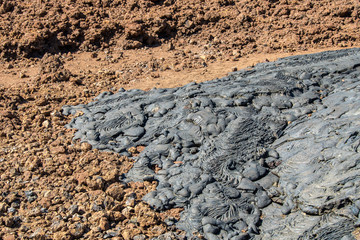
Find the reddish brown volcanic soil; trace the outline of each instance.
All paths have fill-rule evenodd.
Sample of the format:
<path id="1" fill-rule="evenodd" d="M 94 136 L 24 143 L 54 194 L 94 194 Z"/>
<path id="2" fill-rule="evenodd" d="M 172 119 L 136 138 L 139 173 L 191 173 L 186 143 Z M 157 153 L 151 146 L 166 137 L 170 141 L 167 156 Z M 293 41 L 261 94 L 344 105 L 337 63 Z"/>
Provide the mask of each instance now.
<path id="1" fill-rule="evenodd" d="M 173 227 L 167 226 L 164 221 L 168 218 L 178 218 L 181 209 L 174 209 L 164 213 L 156 212 L 141 200 L 142 196 L 156 187 L 156 182 L 132 183 L 126 186 L 119 183 L 117 179 L 131 168 L 133 160 L 116 154 L 96 151 L 85 143 L 72 142 L 73 131 L 63 127 L 71 118 L 61 115 L 61 106 L 86 103 L 103 91 L 115 91 L 121 87 L 126 89 L 137 88 L 146 90 L 156 87 L 175 87 L 194 81 L 200 82 L 224 76 L 229 72 L 289 55 L 360 46 L 360 1 L 340 0 L 297 1 L 199 0 L 185 1 L 164 0 L 113 0 L 67 0 L 63 1 L 45 0 L 22 1 L 16 0 L 0 0 L 0 233 L 0 239 L 103 239 L 146 239 L 163 234 L 183 234 Z M 141 151 L 141 147 L 128 150 L 134 155 Z"/>

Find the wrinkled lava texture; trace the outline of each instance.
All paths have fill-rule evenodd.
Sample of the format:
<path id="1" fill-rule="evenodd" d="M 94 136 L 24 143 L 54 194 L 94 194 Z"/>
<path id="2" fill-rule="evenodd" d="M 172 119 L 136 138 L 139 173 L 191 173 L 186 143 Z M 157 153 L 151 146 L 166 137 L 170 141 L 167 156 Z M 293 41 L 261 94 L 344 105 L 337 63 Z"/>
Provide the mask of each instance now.
<path id="1" fill-rule="evenodd" d="M 228 72 L 281 56 L 297 54 L 304 51 L 360 46 L 360 9 L 358 1 L 275 1 L 241 1 L 223 0 L 207 1 L 137 0 L 131 1 L 75 0 L 58 1 L 52 0 L 0 0 L 0 239 L 8 240 L 15 239 L 192 239 L 214 239 L 241 238 L 284 239 L 296 236 L 303 239 L 360 239 L 358 217 L 358 134 L 357 105 L 358 88 L 355 81 L 358 68 L 355 61 L 344 64 L 333 54 L 321 57 L 321 62 L 334 58 L 340 65 L 312 65 L 301 56 L 279 61 L 290 79 L 271 63 L 257 65 L 254 72 L 242 71 L 206 84 L 191 84 L 182 89 L 120 92 L 112 95 L 106 93 L 100 96 L 99 103 L 116 96 L 137 96 L 140 101 L 147 101 L 158 95 L 158 103 L 122 116 L 110 125 L 131 124 L 116 136 L 109 127 L 98 123 L 95 129 L 104 127 L 99 133 L 93 132 L 94 140 L 86 139 L 96 147 L 122 153 L 99 151 L 86 142 L 73 141 L 73 137 L 91 137 L 64 127 L 81 114 L 65 117 L 62 107 L 89 103 L 102 92 L 116 92 L 121 89 L 183 86 L 192 81 L 198 82 L 225 76 Z M 294 59 L 300 65 L 313 66 L 302 74 L 289 65 Z M 203 94 L 205 98 L 215 97 L 206 108 L 196 94 Z M 243 84 L 241 99 L 235 99 L 238 84 Z M 220 94 L 215 84 L 225 87 L 232 90 Z M 177 97 L 162 95 L 162 91 L 178 93 Z M 146 129 L 154 129 L 157 135 L 151 136 Z M 230 139 L 240 142 L 248 141 L 248 145 L 238 144 Z M 262 82 L 260 71 L 264 73 L 263 85 L 255 82 Z M 180 122 L 176 127 L 169 124 L 175 121 Z M 340 53 L 350 55 L 358 50 Z M 167 102 L 177 101 L 173 108 Z M 170 115 L 169 123 L 163 118 Z M 232 112 L 233 107 L 243 109 Z M 147 118 L 140 117 L 147 111 Z M 169 142 L 179 143 L 170 147 Z M 252 84 L 242 82 L 241 77 Z M 198 113 L 191 110 L 202 108 Z M 84 121 L 99 121 L 95 118 Z M 232 156 L 241 156 L 233 161 Z M 188 138 L 196 141 L 182 141 Z M 323 71 L 325 76 L 316 74 Z M 185 105 L 190 100 L 197 100 Z"/>
<path id="2" fill-rule="evenodd" d="M 83 113 L 67 126 L 79 129 L 75 136 L 101 150 L 108 150 L 121 153 L 132 147 L 147 146 L 136 159 L 134 166 L 122 180 L 126 182 L 135 180 L 158 181 L 157 189 L 145 196 L 144 200 L 156 209 L 184 208 L 180 220 L 176 225 L 190 236 L 198 231 L 208 239 L 242 239 L 262 237 L 269 239 L 291 239 L 315 237 L 335 239 L 345 236 L 349 237 L 359 224 L 360 190 L 360 135 L 359 131 L 360 87 L 360 49 L 354 49 L 284 58 L 275 62 L 259 64 L 252 69 L 236 72 L 227 77 L 198 84 L 193 83 L 180 88 L 125 91 L 121 89 L 117 94 L 105 92 L 97 97 L 97 101 L 84 105 L 62 108 L 65 115 L 79 111 Z M 154 173 L 155 166 L 161 169 Z"/>

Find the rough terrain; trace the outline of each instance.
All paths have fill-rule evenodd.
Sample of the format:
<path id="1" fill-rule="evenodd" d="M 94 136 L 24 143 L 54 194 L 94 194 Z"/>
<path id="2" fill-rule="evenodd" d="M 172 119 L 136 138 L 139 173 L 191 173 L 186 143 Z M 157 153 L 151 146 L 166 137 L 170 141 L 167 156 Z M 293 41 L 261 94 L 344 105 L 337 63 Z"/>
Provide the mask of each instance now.
<path id="1" fill-rule="evenodd" d="M 60 113 L 63 105 L 86 104 L 103 91 L 117 91 L 121 88 L 150 90 L 154 87 L 179 87 L 194 81 L 201 82 L 225 76 L 230 72 L 262 62 L 273 61 L 280 57 L 359 46 L 359 1 L 131 1 L 66 1 L 42 0 L 32 1 L 0 0 L 0 190 L 0 239 L 70 239 L 79 238 L 146 239 L 166 233 L 162 238 L 174 238 L 175 233 L 179 236 L 185 236 L 168 223 L 178 221 L 182 208 L 158 212 L 140 199 L 156 187 L 156 182 L 119 184 L 119 180 L 132 166 L 133 158 L 91 149 L 90 145 L 72 141 L 75 131 L 64 128 L 72 120 Z M 132 156 L 139 155 L 142 147 L 128 149 Z M 264 232 L 272 233 L 265 221 L 261 226 Z M 323 209 L 324 200 L 320 200 L 317 209 Z M 354 232 L 359 239 L 360 234 L 357 228 Z M 286 230 L 277 230 L 282 235 Z"/>
<path id="2" fill-rule="evenodd" d="M 359 213 L 360 209 L 359 126 L 360 48 L 281 59 L 275 62 L 259 64 L 252 69 L 233 73 L 228 77 L 198 84 L 191 83 L 179 88 L 125 91 L 121 89 L 118 93 L 102 92 L 93 103 L 63 108 L 64 115 L 75 114 L 79 111 L 83 114 L 72 120 L 68 127 L 77 129 L 74 139 L 80 139 L 101 150 L 108 150 L 128 155 L 128 149 L 139 146 L 147 146 L 136 159 L 133 167 L 121 182 L 158 180 L 157 190 L 146 195 L 143 199 L 156 209 L 184 208 L 179 221 L 174 223 L 191 237 L 195 231 L 210 239 L 243 239 L 254 238 L 258 234 L 267 239 L 294 239 L 315 236 L 328 239 L 350 238 L 356 226 L 360 225 Z M 262 229 L 261 221 L 267 223 L 266 228 Z M 274 217 L 289 214 L 279 220 Z M 268 213 L 262 216 L 263 211 Z"/>
<path id="3" fill-rule="evenodd" d="M 359 13 L 360 9 L 357 1 L 344 1 L 340 0 L 332 1 L 289 1 L 284 0 L 264 1 L 204 0 L 189 1 L 157 0 L 106 1 L 99 0 L 33 1 L 21 2 L 14 0 L 2 0 L 0 10 L 2 20 L 0 25 L 1 37 L 0 54 L 5 58 L 16 58 L 20 56 L 31 57 L 40 57 L 47 53 L 63 53 L 80 50 L 90 51 L 111 47 L 117 47 L 123 49 L 137 49 L 146 46 L 154 46 L 166 43 L 172 48 L 178 48 L 189 43 L 204 48 L 204 53 L 218 57 L 226 57 L 231 51 L 234 59 L 257 51 L 266 52 L 277 50 L 295 51 L 316 45 L 329 47 L 338 46 L 350 46 L 359 41 Z M 187 64 L 195 65 L 202 63 L 188 62 Z"/>

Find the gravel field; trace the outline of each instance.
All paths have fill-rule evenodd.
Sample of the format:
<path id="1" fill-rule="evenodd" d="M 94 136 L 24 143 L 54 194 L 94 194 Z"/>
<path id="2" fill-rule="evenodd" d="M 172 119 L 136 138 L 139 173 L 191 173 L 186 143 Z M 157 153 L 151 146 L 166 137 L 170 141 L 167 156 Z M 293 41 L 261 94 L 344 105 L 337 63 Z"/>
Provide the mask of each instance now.
<path id="1" fill-rule="evenodd" d="M 146 0 L 123 1 L 97 0 L 36 1 L 0 0 L 0 239 L 197 239 L 285 239 L 294 236 L 305 239 L 360 239 L 358 216 L 358 137 L 358 61 L 355 50 L 338 52 L 348 57 L 338 58 L 332 53 L 314 65 L 295 55 L 360 47 L 360 4 L 356 1 L 264 1 L 204 0 L 200 1 Z M 96 118 L 90 119 L 105 131 L 99 133 L 105 145 L 101 147 L 96 137 L 83 142 L 75 138 L 89 138 L 68 126 L 89 130 L 88 126 L 77 121 L 91 114 L 94 98 L 104 92 L 113 92 L 111 96 L 104 94 L 98 100 L 99 105 L 105 106 L 104 101 L 118 97 L 120 103 L 132 104 L 129 111 L 119 105 L 113 112 L 122 116 L 113 124 L 121 126 L 124 110 L 130 118 L 128 131 L 111 132 L 111 126 L 101 125 Z M 169 149 L 168 137 L 181 130 L 178 148 Z M 142 118 L 134 99 L 142 103 L 152 101 L 153 105 L 145 109 L 147 116 Z M 79 110 L 89 105 L 89 112 L 71 111 L 70 117 L 63 113 L 80 104 Z M 184 168 L 189 161 L 198 165 L 205 163 L 204 169 Z M 243 212 L 235 209 L 231 202 L 242 205 L 240 199 L 245 199 Z M 234 172 L 221 173 L 224 167 L 246 176 L 234 178 Z M 115 116 L 110 110 L 105 119 L 107 124 Z M 289 65 L 293 60 L 304 72 L 296 72 L 297 67 Z M 275 63 L 267 63 L 286 56 L 294 56 Z M 265 186 L 261 179 L 268 179 L 274 186 Z M 234 188 L 237 183 L 253 189 Z M 238 154 L 242 157 L 235 161 L 227 161 Z M 241 136 L 248 136 L 248 143 L 244 144 Z M 160 136 L 166 129 L 168 134 L 163 140 Z M 165 154 L 171 155 L 172 163 L 166 160 Z M 141 181 L 141 172 L 146 173 L 145 181 Z M 230 201 L 223 201 L 220 191 Z M 132 96 L 127 101 L 120 96 Z M 177 169 L 169 173 L 166 167 Z M 118 143 L 109 144 L 114 137 Z M 325 64 L 329 59 L 335 64 Z M 244 125 L 239 124 L 244 117 Z"/>

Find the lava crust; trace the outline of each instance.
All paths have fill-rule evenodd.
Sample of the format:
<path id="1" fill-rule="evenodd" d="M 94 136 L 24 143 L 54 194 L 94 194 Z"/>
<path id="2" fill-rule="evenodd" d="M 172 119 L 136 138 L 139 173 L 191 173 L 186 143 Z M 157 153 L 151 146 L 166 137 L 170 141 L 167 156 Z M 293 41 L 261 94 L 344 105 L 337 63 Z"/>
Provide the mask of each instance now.
<path id="1" fill-rule="evenodd" d="M 105 92 L 99 95 L 94 102 L 85 105 L 63 106 L 63 114 L 68 115 L 81 111 L 83 115 L 76 117 L 67 126 L 78 129 L 74 138 L 89 143 L 100 150 L 113 151 L 130 156 L 128 149 L 132 147 L 147 146 L 136 159 L 134 166 L 119 182 L 158 180 L 157 189 L 142 198 L 157 210 L 184 208 L 179 221 L 174 224 L 191 236 L 195 233 L 203 234 L 208 239 L 339 239 L 343 237 L 354 240 L 352 233 L 359 224 L 360 136 L 359 129 L 360 89 L 360 49 L 344 50 L 284 58 L 274 62 L 257 64 L 253 69 L 240 70 L 226 77 L 198 84 L 191 83 L 183 87 L 168 89 L 153 89 L 149 91 L 120 89 L 117 93 Z"/>

